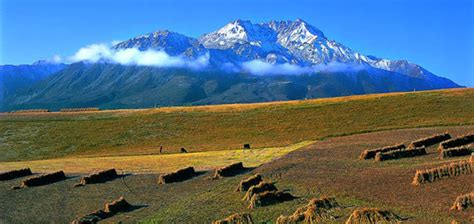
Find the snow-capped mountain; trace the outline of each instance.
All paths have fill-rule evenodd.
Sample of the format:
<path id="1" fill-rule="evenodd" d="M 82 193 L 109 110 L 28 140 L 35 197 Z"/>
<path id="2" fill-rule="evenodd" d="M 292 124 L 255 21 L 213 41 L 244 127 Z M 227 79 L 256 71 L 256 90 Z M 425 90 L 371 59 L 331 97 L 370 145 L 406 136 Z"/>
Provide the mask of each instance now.
<path id="1" fill-rule="evenodd" d="M 342 44 L 328 38 L 322 31 L 301 19 L 293 21 L 272 21 L 264 23 L 253 23 L 249 21 L 239 19 L 229 23 L 216 31 L 203 35 L 196 39 L 173 32 L 167 31 L 159 31 L 139 36 L 115 45 L 113 49 L 136 48 L 140 50 L 153 49 L 163 50 L 172 55 L 180 55 L 194 58 L 209 52 L 211 64 L 218 67 L 225 63 L 231 63 L 237 66 L 246 61 L 257 60 L 274 64 L 288 63 L 303 66 L 309 66 L 334 63 L 353 64 L 361 64 L 388 71 L 396 72 L 414 77 L 427 77 L 433 74 L 420 66 L 404 60 L 388 60 L 362 54 L 354 51 Z"/>
<path id="2" fill-rule="evenodd" d="M 34 108 L 58 109 L 65 107 L 138 108 L 160 105 L 207 104 L 254 102 L 340 96 L 359 94 L 451 88 L 461 87 L 448 79 L 437 76 L 420 66 L 405 60 L 390 60 L 362 54 L 354 51 L 342 44 L 328 38 L 322 31 L 302 20 L 292 21 L 273 21 L 257 24 L 243 20 L 236 20 L 215 31 L 196 38 L 165 30 L 138 36 L 113 46 L 111 50 L 119 52 L 124 49 L 134 48 L 140 51 L 153 50 L 163 51 L 175 60 L 193 61 L 208 60 L 200 69 L 189 69 L 185 67 L 160 66 L 124 64 L 106 60 L 92 63 L 77 62 L 67 66 L 35 84 L 13 91 L 0 92 L 0 111 Z M 248 65 L 255 67 L 272 67 L 272 75 L 259 75 L 248 69 Z M 294 76 L 294 70 L 303 71 Z"/>

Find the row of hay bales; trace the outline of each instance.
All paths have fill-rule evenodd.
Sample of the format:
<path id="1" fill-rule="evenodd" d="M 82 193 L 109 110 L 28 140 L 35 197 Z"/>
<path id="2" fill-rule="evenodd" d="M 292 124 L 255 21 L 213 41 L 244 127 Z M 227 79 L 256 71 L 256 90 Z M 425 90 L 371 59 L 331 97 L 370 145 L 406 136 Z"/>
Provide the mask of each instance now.
<path id="1" fill-rule="evenodd" d="M 472 192 L 470 193 L 461 195 L 456 198 L 451 208 L 451 210 L 458 211 L 462 211 L 470 207 L 474 207 L 474 192 Z"/>
<path id="2" fill-rule="evenodd" d="M 374 159 L 377 153 L 384 153 L 397 150 L 402 150 L 406 148 L 407 147 L 403 144 L 396 144 L 398 145 L 389 146 L 373 149 L 364 150 L 359 157 L 361 160 Z"/>
<path id="3" fill-rule="evenodd" d="M 22 169 L 13 170 L 0 173 L 0 181 L 9 180 L 22 177 L 28 176 L 33 174 L 30 169 L 31 168 L 20 168 Z"/>
<path id="4" fill-rule="evenodd" d="M 403 149 L 386 152 L 378 152 L 375 157 L 375 161 L 381 161 L 397 159 L 403 158 L 407 158 L 425 155 L 427 154 L 425 147 L 426 146 L 420 146 L 422 147 L 415 148 Z"/>
<path id="5" fill-rule="evenodd" d="M 450 139 L 452 138 L 450 134 L 446 132 L 446 133 L 441 134 L 437 134 L 427 137 L 416 140 L 410 143 L 408 148 L 416 148 L 424 146 L 424 147 L 428 147 L 439 143 Z"/>
<path id="6" fill-rule="evenodd" d="M 460 161 L 444 165 L 433 168 L 422 170 L 417 170 L 414 178 L 412 182 L 413 185 L 417 186 L 424 183 L 428 183 L 436 181 L 445 178 L 468 174 L 472 173 L 472 161 Z"/>
<path id="7" fill-rule="evenodd" d="M 87 112 L 98 111 L 101 109 L 93 107 L 88 107 L 90 108 L 64 108 L 60 109 L 60 112 Z"/>
<path id="8" fill-rule="evenodd" d="M 40 186 L 49 184 L 64 180 L 67 178 L 63 171 L 58 171 L 56 172 L 44 174 L 39 175 L 28 178 L 22 181 L 21 185 L 13 187 L 13 189 L 18 189 L 23 188 Z"/>
<path id="9" fill-rule="evenodd" d="M 468 144 L 470 145 L 466 145 L 452 148 L 442 149 L 439 153 L 439 158 L 442 159 L 454 157 L 458 157 L 472 155 L 470 154 L 474 152 L 474 144 Z"/>
<path id="10" fill-rule="evenodd" d="M 123 196 L 118 199 L 113 201 L 110 203 L 106 203 L 103 210 L 101 209 L 95 211 L 91 213 L 80 217 L 72 221 L 71 224 L 85 224 L 96 223 L 104 219 L 109 218 L 119 213 L 124 212 L 130 211 L 133 207 L 132 205 L 125 200 Z"/>
<path id="11" fill-rule="evenodd" d="M 11 113 L 43 113 L 50 112 L 50 110 L 46 109 L 26 109 L 22 110 L 18 110 L 10 112 Z"/>
<path id="12" fill-rule="evenodd" d="M 438 151 L 441 151 L 446 149 L 451 148 L 457 147 L 469 144 L 474 143 L 474 133 L 470 133 L 465 135 L 452 139 L 441 142 L 438 148 Z"/>
<path id="13" fill-rule="evenodd" d="M 327 223 L 331 223 L 335 222 L 336 217 L 332 216 L 329 212 L 334 209 L 339 209 L 340 205 L 334 200 L 330 198 L 324 198 L 320 199 L 311 199 L 309 203 L 306 205 L 297 209 L 291 216 L 285 216 L 281 215 L 276 221 L 276 224 L 293 224 L 302 223 L 306 224 Z M 394 223 L 399 223 L 403 221 L 401 217 L 392 211 L 373 208 L 362 208 L 354 210 L 344 224 L 371 224 Z M 253 219 L 249 213 L 237 213 L 221 220 L 214 221 L 213 224 L 254 224 Z"/>
<path id="14" fill-rule="evenodd" d="M 112 168 L 113 169 L 108 169 L 95 172 L 92 173 L 86 176 L 81 177 L 80 182 L 74 186 L 84 186 L 88 184 L 93 184 L 106 182 L 107 181 L 112 180 L 119 177 L 116 170 Z"/>
<path id="15" fill-rule="evenodd" d="M 333 198 L 329 198 L 325 197 L 323 198 L 315 198 L 310 200 L 308 204 L 302 207 L 297 208 L 296 210 L 292 215 L 288 216 L 281 215 L 277 218 L 276 223 L 279 224 L 304 223 L 320 223 L 329 220 L 333 220 L 336 218 L 329 212 L 334 209 L 341 208 L 338 202 Z"/>

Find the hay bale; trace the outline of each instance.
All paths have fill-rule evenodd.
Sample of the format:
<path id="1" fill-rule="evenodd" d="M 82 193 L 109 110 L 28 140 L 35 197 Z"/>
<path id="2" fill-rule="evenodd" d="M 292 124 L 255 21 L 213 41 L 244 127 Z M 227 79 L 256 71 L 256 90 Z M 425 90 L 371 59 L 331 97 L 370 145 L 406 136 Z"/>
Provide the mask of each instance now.
<path id="1" fill-rule="evenodd" d="M 83 216 L 76 219 L 71 222 L 71 224 L 91 224 L 96 223 L 102 220 L 113 216 L 118 213 L 123 212 L 129 211 L 134 207 L 126 201 L 123 196 L 118 199 L 113 201 L 110 203 L 106 203 L 103 210 L 97 210 L 94 212 Z"/>
<path id="2" fill-rule="evenodd" d="M 472 166 L 470 162 L 466 161 L 458 161 L 460 162 L 455 162 L 441 166 L 429 169 L 423 170 L 417 170 L 414 178 L 412 184 L 416 186 L 425 183 L 433 182 L 439 180 L 443 178 L 447 178 L 461 175 L 470 174 L 472 173 Z"/>
<path id="3" fill-rule="evenodd" d="M 396 145 L 383 147 L 370 150 L 367 150 L 363 151 L 359 157 L 361 160 L 364 159 L 371 159 L 375 157 L 378 152 L 387 152 L 391 151 L 404 149 L 406 148 L 404 144 L 398 144 Z"/>
<path id="4" fill-rule="evenodd" d="M 353 211 L 353 212 L 345 223 L 348 224 L 364 224 L 381 223 L 379 224 L 386 223 L 400 223 L 402 220 L 398 215 L 390 211 L 386 210 L 382 210 L 374 208 L 364 208 L 362 209 L 357 209 Z"/>
<path id="5" fill-rule="evenodd" d="M 0 179 L 1 181 L 5 180 L 9 180 L 13 179 L 30 175 L 32 175 L 32 173 L 30 169 L 28 168 L 23 168 L 21 169 L 8 171 L 6 172 L 0 173 Z"/>
<path id="6" fill-rule="evenodd" d="M 451 210 L 460 211 L 462 211 L 470 207 L 474 207 L 474 192 L 472 192 L 470 193 L 458 196 L 453 204 L 451 208 Z"/>
<path id="7" fill-rule="evenodd" d="M 468 145 L 457 147 L 445 149 L 443 149 L 440 151 L 439 158 L 442 159 L 446 158 L 464 156 L 471 155 L 471 154 L 474 150 L 474 146 L 473 144 L 469 144 L 471 145 Z"/>
<path id="8" fill-rule="evenodd" d="M 427 147 L 434 145 L 446 140 L 451 139 L 451 135 L 448 133 L 444 133 L 442 134 L 438 134 L 434 135 L 424 138 L 419 139 L 414 141 L 409 144 L 408 148 L 416 148 L 424 146 Z"/>
<path id="9" fill-rule="evenodd" d="M 257 194 L 269 191 L 276 191 L 278 190 L 273 183 L 267 182 L 261 182 L 257 185 L 253 186 L 249 188 L 244 197 L 242 200 L 244 201 L 248 201 L 251 200 L 254 195 Z"/>
<path id="10" fill-rule="evenodd" d="M 245 168 L 244 167 L 242 163 L 243 162 L 239 162 L 215 170 L 214 179 L 215 179 L 232 176 L 236 175 L 243 172 Z"/>
<path id="11" fill-rule="evenodd" d="M 181 169 L 174 172 L 169 173 L 161 175 L 160 175 L 158 183 L 160 184 L 164 184 L 176 182 L 179 182 L 187 180 L 195 176 L 197 174 L 196 173 L 193 167 L 186 167 L 188 168 Z"/>
<path id="12" fill-rule="evenodd" d="M 105 205 L 104 212 L 111 216 L 120 212 L 124 212 L 130 210 L 132 207 L 132 205 L 127 202 L 124 198 L 123 196 L 118 199 L 113 201 L 110 203 L 106 203 Z"/>
<path id="13" fill-rule="evenodd" d="M 109 215 L 102 210 L 97 210 L 92 213 L 85 215 L 76 219 L 71 222 L 71 224 L 94 224 L 98 222 L 103 219 L 107 218 L 108 216 Z"/>
<path id="14" fill-rule="evenodd" d="M 443 151 L 441 150 L 446 149 L 460 146 L 465 145 L 472 143 L 474 143 L 474 133 L 470 133 L 459 137 L 441 142 L 438 148 L 438 151 Z"/>
<path id="15" fill-rule="evenodd" d="M 293 200 L 295 197 L 289 193 L 280 191 L 266 191 L 266 192 L 255 194 L 252 197 L 248 208 L 251 209 L 270 205 L 274 204 L 291 200 Z"/>
<path id="16" fill-rule="evenodd" d="M 92 173 L 90 175 L 81 177 L 80 182 L 74 186 L 83 186 L 87 184 L 103 183 L 103 182 L 114 179 L 118 177 L 118 175 L 115 169 L 107 169 L 109 170 L 104 170 Z"/>
<path id="17" fill-rule="evenodd" d="M 47 109 L 27 109 L 23 110 L 19 110 L 11 112 L 12 113 L 42 113 L 49 112 L 49 110 Z"/>
<path id="18" fill-rule="evenodd" d="M 290 216 L 286 216 L 280 215 L 275 223 L 280 224 L 305 223 L 318 223 L 323 220 L 334 219 L 336 218 L 330 214 L 329 215 L 329 210 L 341 207 L 334 198 L 322 198 L 316 199 L 316 198 L 310 200 L 308 204 L 304 206 L 299 208 Z"/>
<path id="19" fill-rule="evenodd" d="M 241 191 L 242 192 L 246 191 L 251 187 L 258 184 L 263 181 L 263 180 L 260 174 L 256 174 L 248 178 L 241 181 L 240 182 L 236 189 L 237 192 Z"/>
<path id="20" fill-rule="evenodd" d="M 64 180 L 66 179 L 66 177 L 63 171 L 59 171 L 57 172 L 51 173 L 35 176 L 22 181 L 21 188 L 37 186 L 45 185 Z"/>
<path id="21" fill-rule="evenodd" d="M 248 213 L 236 213 L 224 219 L 215 221 L 214 220 L 213 224 L 253 224 L 253 221 L 251 215 Z"/>
<path id="22" fill-rule="evenodd" d="M 386 152 L 378 152 L 375 157 L 375 161 L 381 161 L 397 159 L 403 158 L 407 158 L 425 155 L 427 154 L 424 146 L 421 146 L 423 147 L 409 149 L 407 150 L 398 150 Z"/>
<path id="23" fill-rule="evenodd" d="M 97 111 L 101 110 L 99 108 L 91 107 L 89 108 L 66 108 L 60 109 L 60 112 L 86 112 L 93 111 Z"/>

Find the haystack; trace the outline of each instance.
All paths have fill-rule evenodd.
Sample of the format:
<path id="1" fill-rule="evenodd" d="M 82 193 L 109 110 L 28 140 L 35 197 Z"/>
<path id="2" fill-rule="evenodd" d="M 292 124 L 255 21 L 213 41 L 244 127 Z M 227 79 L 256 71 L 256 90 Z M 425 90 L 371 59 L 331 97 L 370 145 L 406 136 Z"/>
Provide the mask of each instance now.
<path id="1" fill-rule="evenodd" d="M 274 204 L 291 200 L 293 200 L 295 197 L 289 193 L 280 191 L 268 191 L 258 194 L 254 194 L 250 200 L 249 209 L 252 209 L 264 206 L 266 206 Z"/>
<path id="2" fill-rule="evenodd" d="M 468 145 L 457 147 L 445 149 L 441 150 L 440 153 L 439 158 L 441 159 L 453 157 L 466 156 L 471 155 L 472 152 L 474 152 L 474 146 L 473 144 L 469 144 L 471 145 Z"/>
<path id="3" fill-rule="evenodd" d="M 262 175 L 256 174 L 248 178 L 241 181 L 237 187 L 236 191 L 238 192 L 239 191 L 243 192 L 248 190 L 251 187 L 258 184 L 263 181 L 263 180 L 261 176 Z"/>
<path id="4" fill-rule="evenodd" d="M 214 220 L 213 224 L 253 224 L 253 221 L 251 215 L 248 213 L 236 213 L 224 219 L 215 221 Z"/>
<path id="5" fill-rule="evenodd" d="M 108 216 L 109 215 L 102 210 L 97 210 L 92 213 L 85 215 L 76 219 L 71 222 L 71 224 L 94 224 L 98 222 L 103 219 L 107 218 Z"/>
<path id="6" fill-rule="evenodd" d="M 85 112 L 94 111 L 98 111 L 101 109 L 97 108 L 64 108 L 59 110 L 61 111 L 59 112 Z"/>
<path id="7" fill-rule="evenodd" d="M 408 148 L 416 148 L 424 146 L 427 147 L 434 145 L 446 140 L 451 139 L 451 135 L 448 133 L 444 133 L 442 134 L 438 134 L 434 135 L 424 138 L 419 139 L 414 141 L 409 144 Z"/>
<path id="8" fill-rule="evenodd" d="M 38 186 L 45 185 L 64 180 L 66 179 L 66 177 L 63 171 L 57 171 L 59 172 L 50 173 L 32 177 L 22 181 L 21 188 L 28 187 Z"/>
<path id="9" fill-rule="evenodd" d="M 281 215 L 276 222 L 278 224 L 283 224 L 304 223 L 317 223 L 323 220 L 334 219 L 336 218 L 330 214 L 328 210 L 341 207 L 334 198 L 321 198 L 319 199 L 311 199 L 308 204 L 304 206 L 299 208 L 290 216 L 285 216 Z"/>
<path id="10" fill-rule="evenodd" d="M 460 162 L 455 162 L 445 165 L 429 169 L 423 170 L 417 170 L 414 178 L 412 184 L 416 186 L 424 183 L 433 182 L 443 178 L 447 178 L 467 174 L 472 174 L 472 166 L 470 162 L 466 161 L 458 161 Z"/>
<path id="11" fill-rule="evenodd" d="M 250 187 L 242 200 L 247 201 L 251 200 L 254 195 L 257 194 L 269 191 L 277 191 L 277 189 L 273 183 L 267 182 L 260 182 L 259 184 L 254 186 Z"/>
<path id="12" fill-rule="evenodd" d="M 359 157 L 361 159 L 371 159 L 375 157 L 378 152 L 387 152 L 391 151 L 404 149 L 406 148 L 404 144 L 399 144 L 397 145 L 389 146 L 368 150 L 363 151 Z"/>
<path id="13" fill-rule="evenodd" d="M 190 179 L 196 175 L 196 173 L 193 167 L 186 167 L 188 168 L 181 169 L 174 172 L 161 175 L 160 175 L 158 183 L 160 184 L 164 184 L 176 182 L 179 182 Z"/>
<path id="14" fill-rule="evenodd" d="M 217 179 L 225 177 L 233 176 L 243 172 L 245 168 L 244 167 L 242 163 L 243 162 L 238 162 L 218 169 L 216 170 L 214 175 L 214 179 Z"/>
<path id="15" fill-rule="evenodd" d="M 88 184 L 102 183 L 109 180 L 112 180 L 118 177 L 118 175 L 115 169 L 107 169 L 109 170 L 104 170 L 92 173 L 91 174 L 87 176 L 81 177 L 80 183 L 79 183 L 74 186 L 82 186 Z"/>
<path id="16" fill-rule="evenodd" d="M 474 192 L 472 192 L 470 193 L 458 196 L 455 201 L 451 208 L 451 210 L 462 211 L 470 207 L 474 207 Z"/>
<path id="17" fill-rule="evenodd" d="M 427 154 L 424 146 L 422 146 L 418 148 L 414 148 L 406 150 L 398 150 L 386 152 L 378 152 L 375 157 L 375 161 L 379 161 L 392 160 L 396 159 L 413 157 L 425 155 Z"/>
<path id="18" fill-rule="evenodd" d="M 459 137 L 441 142 L 438 148 L 438 151 L 443 151 L 441 150 L 446 149 L 460 146 L 465 145 L 472 143 L 474 143 L 474 133 L 470 133 Z"/>
<path id="19" fill-rule="evenodd" d="M 30 169 L 28 168 L 23 168 L 21 169 L 8 171 L 6 172 L 0 173 L 0 180 L 9 180 L 13 179 L 30 175 L 32 175 L 32 173 Z"/>
<path id="20" fill-rule="evenodd" d="M 382 210 L 374 208 L 365 208 L 361 209 L 356 209 L 350 216 L 346 222 L 346 224 L 370 224 L 375 223 L 379 224 L 388 223 L 400 223 L 402 219 L 396 214 L 390 211 L 386 210 Z"/>
<path id="21" fill-rule="evenodd" d="M 99 222 L 99 221 L 113 216 L 118 213 L 122 212 L 126 212 L 132 209 L 134 207 L 126 201 L 123 196 L 118 199 L 113 201 L 110 203 L 106 203 L 104 207 L 104 210 L 97 210 L 94 212 L 78 218 L 72 221 L 71 224 L 84 224 L 95 223 Z"/>

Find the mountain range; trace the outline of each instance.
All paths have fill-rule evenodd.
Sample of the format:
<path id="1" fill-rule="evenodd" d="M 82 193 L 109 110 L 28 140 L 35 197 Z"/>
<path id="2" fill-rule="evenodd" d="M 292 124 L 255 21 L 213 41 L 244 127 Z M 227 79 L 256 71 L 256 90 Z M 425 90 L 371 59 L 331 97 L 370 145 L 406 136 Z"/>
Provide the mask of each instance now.
<path id="1" fill-rule="evenodd" d="M 249 21 L 237 20 L 229 23 L 216 31 L 194 38 L 166 30 L 161 30 L 129 39 L 111 46 L 109 50 L 118 54 L 113 59 L 107 58 L 98 61 L 82 60 L 68 65 L 62 64 L 37 63 L 32 65 L 0 67 L 0 111 L 34 108 L 44 108 L 54 110 L 65 107 L 137 108 L 159 106 L 212 104 L 254 102 L 340 96 L 358 94 L 450 88 L 461 87 L 448 79 L 437 76 L 420 66 L 405 60 L 389 60 L 359 53 L 333 40 L 328 39 L 322 31 L 298 18 L 296 21 L 273 21 L 255 24 Z M 135 49 L 141 52 L 160 52 L 169 58 L 187 63 L 175 63 L 169 66 L 165 64 L 145 64 L 124 62 L 123 58 L 129 49 Z M 185 66 L 199 60 L 204 60 L 200 68 Z"/>

